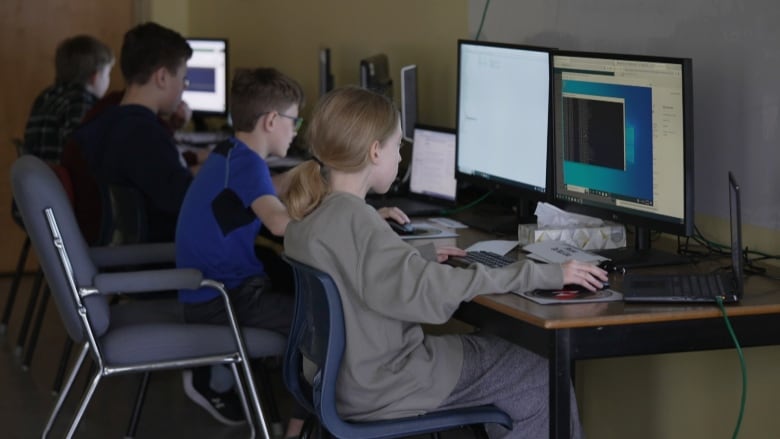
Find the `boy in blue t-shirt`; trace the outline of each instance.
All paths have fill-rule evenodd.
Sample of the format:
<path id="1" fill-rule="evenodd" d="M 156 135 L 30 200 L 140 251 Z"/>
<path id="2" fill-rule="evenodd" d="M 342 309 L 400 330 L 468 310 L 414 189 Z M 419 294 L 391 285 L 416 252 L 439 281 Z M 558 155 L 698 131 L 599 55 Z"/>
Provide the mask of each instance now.
<path id="1" fill-rule="evenodd" d="M 298 114 L 304 100 L 303 91 L 298 83 L 275 69 L 262 68 L 238 71 L 232 83 L 230 105 L 235 135 L 215 148 L 204 163 L 186 193 L 179 215 L 176 231 L 176 267 L 198 268 L 205 277 L 222 282 L 228 290 L 240 324 L 273 330 L 287 335 L 292 318 L 293 304 L 292 291 L 281 292 L 272 286 L 265 268 L 255 251 L 255 239 L 263 226 L 276 236 L 283 236 L 290 219 L 286 208 L 277 195 L 277 190 L 265 159 L 269 155 L 284 157 L 302 122 Z M 228 323 L 223 301 L 214 290 L 180 290 L 178 299 L 183 303 L 185 320 L 195 323 Z M 293 413 L 285 437 L 296 436 L 300 429 L 304 412 Z"/>

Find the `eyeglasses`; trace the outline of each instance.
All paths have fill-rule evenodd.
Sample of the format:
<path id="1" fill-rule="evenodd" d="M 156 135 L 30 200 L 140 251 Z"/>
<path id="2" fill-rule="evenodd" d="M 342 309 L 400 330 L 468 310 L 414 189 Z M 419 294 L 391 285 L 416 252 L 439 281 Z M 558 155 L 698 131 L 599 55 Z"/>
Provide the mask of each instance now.
<path id="1" fill-rule="evenodd" d="M 297 132 L 301 127 L 304 119 L 301 117 L 296 117 L 287 115 L 280 113 L 277 112 L 278 115 L 285 118 L 293 120 L 294 130 Z M 267 114 L 269 114 L 272 112 L 264 112 L 257 115 L 257 119 Z"/>
<path id="2" fill-rule="evenodd" d="M 279 116 L 290 119 L 293 121 L 294 126 L 294 130 L 297 132 L 301 127 L 304 119 L 301 117 L 296 117 L 283 114 L 279 113 L 277 113 Z"/>

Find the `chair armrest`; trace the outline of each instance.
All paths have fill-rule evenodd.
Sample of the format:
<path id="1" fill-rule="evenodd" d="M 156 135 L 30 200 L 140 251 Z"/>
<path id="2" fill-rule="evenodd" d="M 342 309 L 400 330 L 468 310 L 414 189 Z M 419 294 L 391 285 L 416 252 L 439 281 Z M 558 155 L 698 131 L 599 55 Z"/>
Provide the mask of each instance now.
<path id="1" fill-rule="evenodd" d="M 114 246 L 109 246 L 93 247 L 89 249 L 91 258 L 97 266 L 102 268 L 129 265 L 138 265 L 164 263 L 171 263 L 175 262 L 175 247 L 174 243 L 154 243 L 150 244 L 138 244 Z"/>
<path id="2" fill-rule="evenodd" d="M 112 273 L 99 273 L 94 278 L 94 285 L 101 294 L 132 293 L 154 292 L 166 290 L 193 289 L 199 289 L 203 278 L 201 271 L 194 269 L 166 269 Z"/>

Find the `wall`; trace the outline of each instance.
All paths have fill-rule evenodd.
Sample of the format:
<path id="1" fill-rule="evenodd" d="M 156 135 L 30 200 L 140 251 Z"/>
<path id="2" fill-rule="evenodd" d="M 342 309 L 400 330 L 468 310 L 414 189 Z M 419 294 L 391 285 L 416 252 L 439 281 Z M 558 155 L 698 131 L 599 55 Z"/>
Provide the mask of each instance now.
<path id="1" fill-rule="evenodd" d="M 693 58 L 694 88 L 696 223 L 707 238 L 728 243 L 727 171 L 733 169 L 743 189 L 744 242 L 750 247 L 772 254 L 780 254 L 780 178 L 775 169 L 780 160 L 778 127 L 780 91 L 775 75 L 780 65 L 780 5 L 770 1 L 741 2 L 724 0 L 655 1 L 627 0 L 492 0 L 485 18 L 481 39 L 557 47 L 562 49 L 688 57 Z M 700 438 L 729 437 L 737 421 L 741 388 L 740 363 L 734 350 L 585 361 L 579 365 L 578 393 L 589 438 Z M 749 389 L 740 438 L 776 438 L 780 422 L 774 410 L 780 406 L 780 382 L 775 371 L 780 355 L 780 347 L 745 349 Z M 469 1 L 469 28 L 472 33 L 478 28 L 486 2 L 482 0 Z"/>
<path id="2" fill-rule="evenodd" d="M 123 33 L 135 22 L 137 1 L 99 2 L 84 0 L 6 0 L 0 3 L 0 63 L 3 67 L 0 71 L 0 82 L 5 85 L 0 89 L 0 210 L 0 229 L 2 233 L 2 242 L 0 246 L 0 273 L 13 272 L 25 236 L 23 231 L 13 222 L 10 215 L 11 191 L 9 174 L 11 165 L 16 158 L 16 152 L 10 142 L 10 138 L 22 138 L 32 102 L 42 89 L 54 81 L 54 54 L 57 44 L 64 38 L 82 33 L 91 34 L 108 44 L 118 58 Z M 111 74 L 111 89 L 122 88 L 120 71 L 116 67 Z M 34 259 L 31 255 L 27 266 L 29 271 L 35 269 Z"/>
<path id="3" fill-rule="evenodd" d="M 307 97 L 307 104 L 302 113 L 307 117 L 318 95 L 318 50 L 324 47 L 331 48 L 332 68 L 336 86 L 358 82 L 359 59 L 381 52 L 388 54 L 395 90 L 395 99 L 399 102 L 400 90 L 399 73 L 401 66 L 417 63 L 419 71 L 419 88 L 420 122 L 454 127 L 456 39 L 466 37 L 466 0 L 430 0 L 423 2 L 411 0 L 387 1 L 337 0 L 324 2 L 313 0 L 282 2 L 239 0 L 178 0 L 183 6 L 172 15 L 173 8 L 164 8 L 165 0 L 151 1 L 154 20 L 167 23 L 186 35 L 196 37 L 216 36 L 230 38 L 230 70 L 240 67 L 274 66 L 301 82 Z M 186 24 L 181 23 L 183 13 L 190 17 Z"/>
<path id="4" fill-rule="evenodd" d="M 727 171 L 733 170 L 742 187 L 744 224 L 758 228 L 746 232 L 746 244 L 774 255 L 780 253 L 778 231 L 780 224 L 780 176 L 775 170 L 780 158 L 777 146 L 780 141 L 780 90 L 774 74 L 780 67 L 780 29 L 776 24 L 780 18 L 780 5 L 770 1 L 693 0 L 684 2 L 627 0 L 532 0 L 519 3 L 508 0 L 495 0 L 490 3 L 483 30 L 483 39 L 550 46 L 564 49 L 684 57 L 693 58 L 696 215 L 709 225 L 710 217 L 728 219 Z M 476 29 L 485 4 L 484 0 L 471 0 L 469 4 L 470 29 Z M 712 232 L 721 236 L 720 227 Z"/>

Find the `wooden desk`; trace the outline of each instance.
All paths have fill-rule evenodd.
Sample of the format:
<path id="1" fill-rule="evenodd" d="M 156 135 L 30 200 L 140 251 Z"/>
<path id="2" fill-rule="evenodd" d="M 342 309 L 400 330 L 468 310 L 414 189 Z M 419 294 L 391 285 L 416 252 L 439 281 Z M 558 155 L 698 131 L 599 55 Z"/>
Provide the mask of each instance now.
<path id="1" fill-rule="evenodd" d="M 734 346 L 719 309 L 714 305 L 681 305 L 627 304 L 620 302 L 554 305 L 539 305 L 513 294 L 495 294 L 477 297 L 459 308 L 455 318 L 516 343 L 549 359 L 550 393 L 550 438 L 570 438 L 570 401 L 569 384 L 575 360 L 730 348 Z M 780 282 L 756 276 L 747 277 L 744 299 L 738 304 L 727 306 L 727 312 L 742 347 L 780 345 L 780 331 L 772 330 L 780 319 Z M 458 231 L 462 234 L 457 243 L 464 247 L 485 236 L 468 231 Z M 712 267 L 711 263 L 694 266 L 666 267 L 662 270 L 706 270 Z M 612 274 L 610 281 L 614 289 L 620 291 L 621 275 Z"/>

